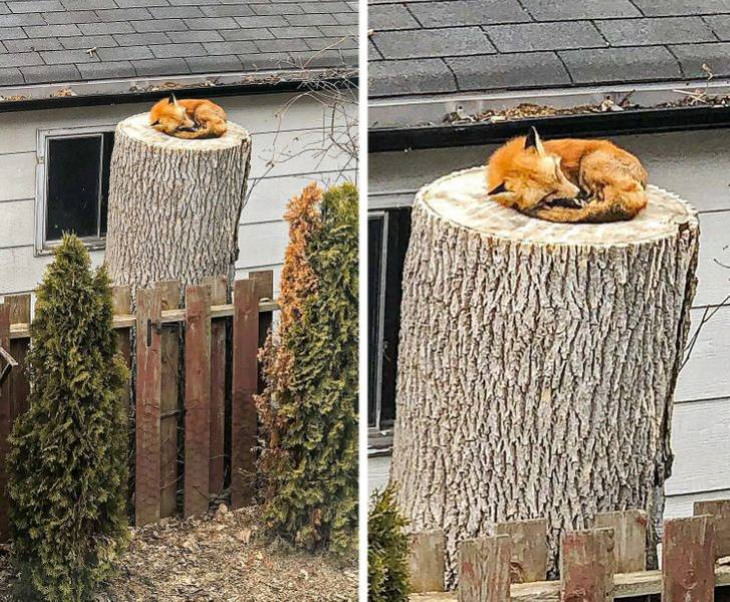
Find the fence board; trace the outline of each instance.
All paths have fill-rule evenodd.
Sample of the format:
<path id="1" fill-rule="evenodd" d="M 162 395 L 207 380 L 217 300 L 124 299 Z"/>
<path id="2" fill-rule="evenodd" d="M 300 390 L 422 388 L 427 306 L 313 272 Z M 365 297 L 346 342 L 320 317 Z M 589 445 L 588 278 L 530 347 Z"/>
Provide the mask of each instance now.
<path id="1" fill-rule="evenodd" d="M 256 391 L 258 378 L 257 357 L 259 327 L 258 320 L 259 314 L 254 282 L 250 280 L 239 280 L 235 282 L 234 299 L 233 336 L 233 374 L 231 454 L 231 504 L 234 509 L 250 503 L 253 497 L 255 481 L 255 453 L 253 448 L 256 444 L 257 430 L 257 414 L 253 397 Z"/>
<path id="2" fill-rule="evenodd" d="M 14 359 L 20 364 L 11 374 L 11 415 L 13 421 L 28 409 L 28 396 L 30 392 L 30 388 L 25 365 L 25 361 L 29 345 L 29 340 L 10 340 L 9 350 Z M 31 311 L 31 294 L 5 296 L 5 302 L 10 308 L 10 323 L 29 323 Z"/>
<path id="3" fill-rule="evenodd" d="M 180 474 L 178 468 L 178 434 L 181 426 L 180 397 L 180 325 L 176 323 L 163 326 L 161 337 L 161 379 L 160 424 L 161 485 L 160 500 L 160 517 L 174 516 L 177 509 L 177 496 Z M 156 282 L 154 286 L 160 293 L 162 311 L 180 308 L 180 282 L 176 280 Z"/>
<path id="4" fill-rule="evenodd" d="M 212 497 L 219 496 L 222 492 L 224 487 L 225 447 L 225 413 L 226 391 L 226 322 L 218 320 L 211 323 L 210 409 L 210 449 L 209 492 Z M 215 305 L 225 304 L 227 300 L 227 278 L 223 276 L 205 278 L 204 283 L 210 287 L 211 297 L 211 303 Z"/>
<path id="5" fill-rule="evenodd" d="M 563 534 L 561 546 L 560 565 L 562 600 L 573 602 L 609 602 L 613 599 L 612 595 L 615 566 L 613 535 L 613 529 L 593 529 L 583 531 L 567 532 Z"/>
<path id="6" fill-rule="evenodd" d="M 409 561 L 410 591 L 415 592 L 438 592 L 444 590 L 445 557 L 445 536 L 443 531 L 425 532 L 410 534 Z"/>
<path id="7" fill-rule="evenodd" d="M 547 547 L 547 519 L 542 519 L 496 523 L 495 530 L 496 535 L 509 535 L 512 544 L 511 551 L 510 571 L 512 583 L 520 583 L 540 581 L 546 579 L 548 554 Z"/>
<path id="8" fill-rule="evenodd" d="M 459 583 L 457 598 L 459 602 L 505 602 L 510 600 L 510 572 L 511 542 L 508 535 L 498 535 L 493 537 L 465 540 L 459 548 Z"/>
<path id="9" fill-rule="evenodd" d="M 160 486 L 161 482 L 160 439 L 161 367 L 161 335 L 155 324 L 159 325 L 161 310 L 161 292 L 157 289 L 138 289 L 137 294 L 136 344 L 137 366 L 136 409 L 135 523 L 139 526 L 158 521 L 160 517 Z"/>
<path id="10" fill-rule="evenodd" d="M 186 300 L 187 316 L 185 342 L 185 439 L 184 486 L 184 517 L 203 514 L 208 511 L 210 479 L 210 417 L 211 369 L 210 355 L 211 347 L 210 291 L 208 287 L 204 286 L 188 286 L 186 290 Z"/>
<path id="11" fill-rule="evenodd" d="M 112 286 L 112 295 L 114 314 L 128 314 L 132 309 L 132 301 L 131 286 L 127 285 Z M 121 356 L 127 368 L 131 370 L 131 328 L 124 328 L 116 330 L 118 352 Z M 131 399 L 131 374 L 130 378 L 124 389 L 122 395 L 125 411 L 125 415 L 128 410 Z"/>
<path id="12" fill-rule="evenodd" d="M 254 282 L 255 294 L 259 300 L 271 300 L 273 297 L 273 290 L 274 274 L 273 270 L 263 270 L 259 271 L 253 271 L 249 272 L 249 279 Z"/>
<path id="13" fill-rule="evenodd" d="M 715 551 L 714 521 L 712 516 L 704 515 L 694 517 L 669 520 L 664 522 L 662 553 L 663 602 L 706 602 L 714 599 L 715 575 L 714 571 Z"/>
<path id="14" fill-rule="evenodd" d="M 259 302 L 273 299 L 273 290 L 274 274 L 273 270 L 265 270 L 263 271 L 253 271 L 249 273 L 249 278 L 254 281 L 255 293 Z M 273 310 L 259 312 L 259 337 L 258 341 L 259 347 L 263 346 L 273 321 Z M 263 384 L 260 380 L 259 385 L 259 390 L 261 390 Z"/>
<path id="15" fill-rule="evenodd" d="M 615 572 L 620 573 L 626 573 L 644 571 L 646 567 L 647 517 L 645 511 L 633 509 L 621 511 L 596 514 L 594 523 L 596 528 L 612 528 L 614 532 L 614 554 L 616 561 Z"/>
<path id="16" fill-rule="evenodd" d="M 712 501 L 699 501 L 694 503 L 693 513 L 695 516 L 704 515 L 711 515 L 714 517 L 715 533 L 715 558 L 730 556 L 730 500 L 716 500 Z"/>
<path id="17" fill-rule="evenodd" d="M 122 328 L 115 331 L 117 342 L 117 351 L 130 373 L 120 395 L 120 400 L 124 414 L 124 423 L 128 428 L 128 433 L 127 443 L 136 461 L 136 456 L 134 452 L 136 444 L 134 433 L 134 422 L 130 420 L 132 393 L 131 389 L 133 380 L 132 373 L 132 346 L 131 338 L 132 328 Z M 129 314 L 132 310 L 132 297 L 131 286 L 127 285 L 112 286 L 112 301 L 114 314 Z M 128 478 L 128 492 L 134 492 L 135 466 L 130 466 Z"/>
<path id="18" fill-rule="evenodd" d="M 9 507 L 7 493 L 8 474 L 5 461 L 9 450 L 8 437 L 12 428 L 12 421 L 11 376 L 8 376 L 0 388 L 0 537 L 4 542 L 9 536 Z M 0 307 L 0 345 L 9 353 L 10 345 L 10 305 L 4 302 Z M 0 367 L 5 367 L 5 361 L 1 360 Z M 11 371 L 17 371 L 17 367 Z"/>

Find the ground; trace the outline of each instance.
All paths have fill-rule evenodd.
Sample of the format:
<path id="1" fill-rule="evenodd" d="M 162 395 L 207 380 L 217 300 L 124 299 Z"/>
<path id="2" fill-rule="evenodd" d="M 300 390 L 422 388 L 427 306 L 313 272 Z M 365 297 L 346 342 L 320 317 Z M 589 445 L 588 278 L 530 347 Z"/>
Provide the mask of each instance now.
<path id="1" fill-rule="evenodd" d="M 258 533 L 255 507 L 232 512 L 223 506 L 211 517 L 184 521 L 168 519 L 159 524 L 131 530 L 133 535 L 129 551 L 122 560 L 118 577 L 110 583 L 107 592 L 98 595 L 95 602 L 348 602 L 357 600 L 357 580 L 356 557 L 348 564 L 326 555 L 295 552 L 284 545 L 265 541 Z M 6 549 L 0 560 L 0 602 L 11 601 L 8 592 L 12 574 Z"/>

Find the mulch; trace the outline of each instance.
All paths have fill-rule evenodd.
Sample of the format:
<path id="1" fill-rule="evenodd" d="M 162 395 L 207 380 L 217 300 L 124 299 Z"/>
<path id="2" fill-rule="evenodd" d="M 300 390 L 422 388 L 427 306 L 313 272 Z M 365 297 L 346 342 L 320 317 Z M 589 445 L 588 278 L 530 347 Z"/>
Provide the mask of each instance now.
<path id="1" fill-rule="evenodd" d="M 345 560 L 322 554 L 313 554 L 294 550 L 282 542 L 272 542 L 261 535 L 257 520 L 257 508 L 230 511 L 222 504 L 215 513 L 202 519 L 164 519 L 161 523 L 131 530 L 132 536 L 130 547 L 120 563 L 119 575 L 96 598 L 96 602 L 347 602 L 357 600 L 357 558 Z M 6 547 L 0 559 L 0 602 L 12 600 L 9 593 L 14 575 L 9 562 L 9 551 Z"/>

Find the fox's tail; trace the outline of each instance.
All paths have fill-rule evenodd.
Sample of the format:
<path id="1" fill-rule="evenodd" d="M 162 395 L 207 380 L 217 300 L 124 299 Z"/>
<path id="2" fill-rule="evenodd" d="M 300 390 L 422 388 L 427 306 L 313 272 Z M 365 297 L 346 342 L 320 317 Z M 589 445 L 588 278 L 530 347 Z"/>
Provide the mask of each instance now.
<path id="1" fill-rule="evenodd" d="M 176 131 L 175 136 L 180 138 L 189 139 L 215 138 L 223 136 L 227 130 L 227 122 L 220 120 L 222 121 L 208 121 L 205 126 L 199 129 L 191 131 Z"/>
<path id="2" fill-rule="evenodd" d="M 584 207 L 576 209 L 557 206 L 551 207 L 541 207 L 534 210 L 531 215 L 548 221 L 574 223 L 601 223 L 621 221 L 627 221 L 635 217 L 647 204 L 646 195 L 643 189 L 629 192 L 623 192 L 619 195 L 613 195 L 605 194 L 603 199 L 586 203 Z"/>

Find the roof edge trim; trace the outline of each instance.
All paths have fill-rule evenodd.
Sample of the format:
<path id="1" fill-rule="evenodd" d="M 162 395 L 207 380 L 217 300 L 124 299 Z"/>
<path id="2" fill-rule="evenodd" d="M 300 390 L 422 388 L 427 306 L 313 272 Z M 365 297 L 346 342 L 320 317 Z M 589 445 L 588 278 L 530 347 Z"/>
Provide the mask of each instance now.
<path id="1" fill-rule="evenodd" d="M 497 92 L 473 92 L 452 94 L 381 98 L 369 99 L 369 129 L 393 129 L 423 127 L 455 127 L 442 122 L 446 115 L 457 112 L 472 115 L 488 110 L 500 110 L 514 107 L 522 103 L 542 104 L 562 108 L 588 104 L 598 104 L 608 98 L 616 102 L 629 95 L 632 102 L 648 108 L 667 102 L 679 100 L 689 92 L 699 89 L 713 95 L 730 94 L 730 79 L 671 81 L 662 82 L 562 88 L 527 89 Z"/>
<path id="2" fill-rule="evenodd" d="M 344 86 L 358 86 L 358 70 L 354 68 L 325 68 L 317 69 L 284 71 L 240 72 L 178 76 L 167 76 L 74 82 L 5 87 L 0 87 L 0 97 L 21 97 L 16 100 L 0 100 L 0 112 L 141 102 L 163 97 L 172 92 L 183 93 L 190 97 L 213 96 L 227 96 L 287 92 L 295 92 L 319 84 L 340 84 Z"/>
<path id="3" fill-rule="evenodd" d="M 730 128 L 730 107 L 702 106 L 676 108 L 655 108 L 628 110 L 616 112 L 589 113 L 521 119 L 494 123 L 480 122 L 463 125 L 450 125 L 370 129 L 368 139 L 369 152 L 405 151 L 409 150 L 483 145 L 503 142 L 515 136 L 522 135 L 533 125 L 546 137 L 586 137 L 613 136 L 621 134 L 641 134 L 708 129 Z"/>

